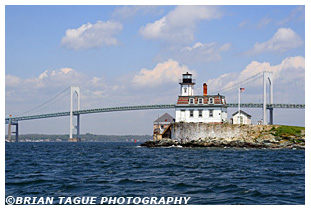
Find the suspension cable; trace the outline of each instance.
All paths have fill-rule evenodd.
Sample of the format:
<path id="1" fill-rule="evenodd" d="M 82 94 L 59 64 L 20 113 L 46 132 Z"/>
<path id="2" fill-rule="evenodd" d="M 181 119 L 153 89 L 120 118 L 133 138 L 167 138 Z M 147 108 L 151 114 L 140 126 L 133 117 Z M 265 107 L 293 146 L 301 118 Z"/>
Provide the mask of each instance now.
<path id="1" fill-rule="evenodd" d="M 111 98 L 100 95 L 94 93 L 94 91 L 92 91 L 86 88 L 87 87 L 79 86 L 88 92 L 94 95 L 95 96 L 100 96 L 102 100 L 103 99 L 108 100 L 114 102 L 121 102 L 125 104 L 130 104 L 137 105 L 137 104 L 129 102 L 118 100 L 111 99 Z"/>
<path id="2" fill-rule="evenodd" d="M 53 101 L 46 106 L 41 108 L 35 111 L 39 111 L 44 109 L 58 102 L 64 98 L 65 97 L 69 95 L 70 94 L 68 90 L 68 93 L 67 93 L 60 97 L 56 100 Z"/>
<path id="3" fill-rule="evenodd" d="M 26 115 L 25 114 L 33 111 L 45 105 L 53 100 L 63 93 L 71 87 L 68 87 L 61 92 L 55 96 L 51 99 L 36 107 L 23 113 L 19 115 L 18 116 Z"/>
<path id="4" fill-rule="evenodd" d="M 238 87 L 238 86 L 247 84 L 256 80 L 262 77 L 254 78 L 261 74 L 263 73 L 261 72 L 259 73 L 257 73 L 257 74 L 247 78 L 248 79 L 242 80 L 244 81 L 237 82 L 229 87 L 221 89 L 217 91 L 214 91 L 213 95 L 214 94 L 221 92 L 225 92 L 233 89 L 234 88 Z"/>

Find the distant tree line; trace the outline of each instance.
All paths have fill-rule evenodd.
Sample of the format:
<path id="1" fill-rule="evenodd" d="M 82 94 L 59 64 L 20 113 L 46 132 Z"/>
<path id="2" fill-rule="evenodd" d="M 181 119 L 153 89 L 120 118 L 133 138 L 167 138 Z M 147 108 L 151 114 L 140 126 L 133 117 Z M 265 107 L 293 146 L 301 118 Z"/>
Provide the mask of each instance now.
<path id="1" fill-rule="evenodd" d="M 102 135 L 86 133 L 87 134 L 80 134 L 80 138 L 83 140 L 88 141 L 131 141 L 135 140 L 142 141 L 146 141 L 152 139 L 152 136 L 148 135 Z M 25 139 L 32 140 L 39 140 L 44 139 L 44 140 L 48 139 L 51 141 L 56 141 L 58 140 L 67 141 L 69 137 L 69 135 L 61 134 L 22 134 L 20 135 L 19 136 L 19 140 L 27 140 Z M 6 136 L 6 140 L 8 138 L 7 134 Z"/>

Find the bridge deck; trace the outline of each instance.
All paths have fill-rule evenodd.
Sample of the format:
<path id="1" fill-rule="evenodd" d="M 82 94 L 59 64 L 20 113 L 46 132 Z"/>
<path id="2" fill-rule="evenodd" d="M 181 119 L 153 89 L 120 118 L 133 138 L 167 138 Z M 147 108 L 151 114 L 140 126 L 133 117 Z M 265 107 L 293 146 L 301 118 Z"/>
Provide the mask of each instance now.
<path id="1" fill-rule="evenodd" d="M 171 109 L 175 108 L 175 104 L 161 104 L 157 105 L 149 105 L 131 106 L 115 107 L 103 108 L 91 109 L 76 111 L 73 112 L 74 115 L 83 114 L 97 113 L 106 112 L 125 111 L 136 110 L 162 109 Z M 12 123 L 13 122 L 25 120 L 29 120 L 47 118 L 66 116 L 67 116 L 71 115 L 69 111 L 66 112 L 48 113 L 47 114 L 33 115 L 17 117 L 9 118 L 5 118 L 5 123 L 8 124 L 10 119 Z M 302 104 L 267 104 L 267 109 L 274 108 L 285 108 L 304 109 L 306 105 Z M 262 108 L 264 104 L 260 103 L 241 103 L 240 106 L 242 108 Z M 238 107 L 238 103 L 228 103 L 227 106 L 229 108 L 233 108 Z"/>

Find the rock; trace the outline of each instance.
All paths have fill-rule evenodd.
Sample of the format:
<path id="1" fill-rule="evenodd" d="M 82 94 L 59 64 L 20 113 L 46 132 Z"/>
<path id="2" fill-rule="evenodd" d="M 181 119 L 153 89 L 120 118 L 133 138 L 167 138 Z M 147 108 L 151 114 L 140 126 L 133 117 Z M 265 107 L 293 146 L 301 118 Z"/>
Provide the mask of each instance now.
<path id="1" fill-rule="evenodd" d="M 192 135 L 196 128 L 192 131 L 178 140 L 174 139 L 151 140 L 141 144 L 141 146 L 152 147 L 168 147 L 172 146 L 195 147 L 226 147 L 249 148 L 267 148 L 278 149 L 283 148 L 304 149 L 305 140 L 304 131 L 303 131 L 298 135 L 289 135 L 283 134 L 281 137 L 274 133 L 277 126 L 266 126 L 246 125 L 241 126 L 231 125 L 205 125 L 211 130 L 200 131 L 201 133 L 197 135 Z M 200 136 L 202 132 L 209 132 L 209 136 Z M 226 132 L 219 131 L 223 129 Z M 270 129 L 274 127 L 273 131 Z"/>
<path id="2" fill-rule="evenodd" d="M 286 140 L 281 140 L 280 142 L 280 146 L 284 146 L 282 147 L 286 146 L 285 147 L 291 144 L 290 143 L 290 142 Z"/>
<path id="3" fill-rule="evenodd" d="M 264 141 L 275 142 L 275 137 L 271 134 L 267 134 L 261 137 Z"/>

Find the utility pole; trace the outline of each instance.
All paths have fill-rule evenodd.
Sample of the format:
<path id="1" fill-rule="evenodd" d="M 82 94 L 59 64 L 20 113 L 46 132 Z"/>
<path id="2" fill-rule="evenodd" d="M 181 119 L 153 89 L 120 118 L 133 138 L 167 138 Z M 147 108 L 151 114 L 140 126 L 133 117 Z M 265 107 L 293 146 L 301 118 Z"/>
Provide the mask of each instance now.
<path id="1" fill-rule="evenodd" d="M 244 92 L 245 90 L 245 88 L 239 88 L 238 91 L 238 120 L 240 125 L 241 123 L 241 117 L 240 102 L 240 96 L 241 92 Z"/>

